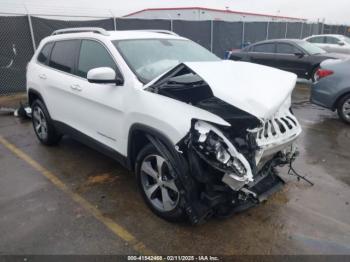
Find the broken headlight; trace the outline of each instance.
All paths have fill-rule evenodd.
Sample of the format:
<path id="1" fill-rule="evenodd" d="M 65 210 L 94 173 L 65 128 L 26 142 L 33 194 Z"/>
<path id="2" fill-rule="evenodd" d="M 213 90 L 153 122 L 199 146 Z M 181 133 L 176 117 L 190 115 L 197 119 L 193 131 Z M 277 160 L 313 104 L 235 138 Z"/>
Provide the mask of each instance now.
<path id="1" fill-rule="evenodd" d="M 192 144 L 195 150 L 201 158 L 215 168 L 223 172 L 228 173 L 235 173 L 238 177 L 242 177 L 246 175 L 249 165 L 245 158 L 239 153 L 237 151 L 230 141 L 215 127 L 203 121 L 199 121 L 194 124 L 192 135 Z"/>

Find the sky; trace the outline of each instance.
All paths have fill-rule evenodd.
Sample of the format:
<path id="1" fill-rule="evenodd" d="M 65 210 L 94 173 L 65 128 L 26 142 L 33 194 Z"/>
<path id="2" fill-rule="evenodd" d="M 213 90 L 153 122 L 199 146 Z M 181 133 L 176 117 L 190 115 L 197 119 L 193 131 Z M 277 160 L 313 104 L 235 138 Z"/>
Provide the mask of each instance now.
<path id="1" fill-rule="evenodd" d="M 89 14 L 100 13 L 108 13 L 110 9 L 115 16 L 122 16 L 131 12 L 137 11 L 142 9 L 156 7 L 173 7 L 196 6 L 223 9 L 227 7 L 231 10 L 261 13 L 276 15 L 288 16 L 304 18 L 314 21 L 325 19 L 327 23 L 336 24 L 346 24 L 350 25 L 350 0 L 257 0 L 178 0 L 174 1 L 166 0 L 0 0 L 0 12 L 16 10 L 20 12 L 23 8 L 23 3 L 30 11 L 51 12 L 65 12 L 68 10 L 72 12 L 84 12 Z"/>

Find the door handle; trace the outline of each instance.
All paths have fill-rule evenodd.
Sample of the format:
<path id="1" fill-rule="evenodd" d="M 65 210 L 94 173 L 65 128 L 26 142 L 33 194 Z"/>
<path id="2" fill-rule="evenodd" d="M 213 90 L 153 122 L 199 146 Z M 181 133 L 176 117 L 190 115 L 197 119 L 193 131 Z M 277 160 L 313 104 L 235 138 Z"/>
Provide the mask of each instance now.
<path id="1" fill-rule="evenodd" d="M 41 74 L 40 73 L 39 78 L 43 79 L 47 79 L 47 76 L 45 74 Z"/>
<path id="2" fill-rule="evenodd" d="M 70 86 L 70 88 L 77 91 L 81 91 L 82 89 L 78 84 L 74 84 Z"/>

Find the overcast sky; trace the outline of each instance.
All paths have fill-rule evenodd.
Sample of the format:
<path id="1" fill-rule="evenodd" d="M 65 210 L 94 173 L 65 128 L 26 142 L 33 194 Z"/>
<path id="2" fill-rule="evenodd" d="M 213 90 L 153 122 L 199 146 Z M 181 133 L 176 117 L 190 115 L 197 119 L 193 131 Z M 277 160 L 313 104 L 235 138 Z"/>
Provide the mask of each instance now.
<path id="1" fill-rule="evenodd" d="M 121 16 L 131 12 L 153 7 L 170 7 L 197 6 L 224 9 L 228 7 L 232 10 L 240 11 L 264 13 L 268 14 L 299 17 L 309 19 L 314 21 L 325 18 L 327 23 L 343 23 L 350 24 L 350 0 L 259 0 L 178 0 L 174 1 L 166 0 L 0 0 L 0 12 L 7 9 L 11 6 L 13 7 L 22 5 L 23 2 L 29 9 L 56 10 L 64 8 L 66 11 L 70 8 L 77 10 L 81 9 L 90 10 L 89 14 L 93 8 L 104 9 L 112 9 L 116 16 Z"/>

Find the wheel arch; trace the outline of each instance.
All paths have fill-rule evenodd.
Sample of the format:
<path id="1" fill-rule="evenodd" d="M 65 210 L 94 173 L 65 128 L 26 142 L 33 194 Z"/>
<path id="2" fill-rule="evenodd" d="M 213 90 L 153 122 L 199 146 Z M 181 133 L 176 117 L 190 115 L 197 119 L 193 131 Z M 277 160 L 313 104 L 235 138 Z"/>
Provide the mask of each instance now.
<path id="1" fill-rule="evenodd" d="M 137 156 L 141 149 L 148 143 L 153 143 L 151 144 L 158 143 L 154 140 L 161 142 L 166 148 L 169 152 L 173 153 L 175 150 L 175 145 L 171 141 L 169 137 L 160 131 L 152 127 L 138 123 L 134 123 L 129 130 L 128 140 L 127 145 L 128 167 L 134 171 Z"/>
<path id="2" fill-rule="evenodd" d="M 29 106 L 31 106 L 33 102 L 37 99 L 39 99 L 45 104 L 44 100 L 41 94 L 37 91 L 31 88 L 29 88 L 28 91 L 28 102 Z"/>
<path id="3" fill-rule="evenodd" d="M 341 99 L 350 94 L 350 87 L 348 88 L 343 92 L 339 95 L 338 96 L 335 100 L 333 104 L 332 109 L 334 112 L 337 108 L 338 104 L 339 103 Z"/>

